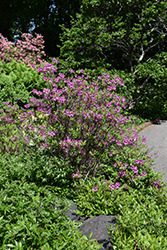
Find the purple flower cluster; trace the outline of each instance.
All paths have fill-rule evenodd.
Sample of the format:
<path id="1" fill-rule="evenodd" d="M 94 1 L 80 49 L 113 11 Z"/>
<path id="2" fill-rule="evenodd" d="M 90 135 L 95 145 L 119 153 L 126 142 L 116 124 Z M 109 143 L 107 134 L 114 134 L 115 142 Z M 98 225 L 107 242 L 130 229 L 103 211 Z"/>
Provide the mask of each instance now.
<path id="1" fill-rule="evenodd" d="M 110 191 L 117 189 L 121 186 L 119 182 L 117 182 L 114 184 L 112 184 L 106 180 L 105 179 L 104 184 L 108 185 Z M 99 187 L 94 187 L 93 186 L 92 191 L 97 192 L 99 189 Z"/>
<path id="2" fill-rule="evenodd" d="M 108 187 L 113 190 L 120 187 L 121 186 L 119 182 L 116 182 L 114 185 L 112 184 Z"/>
<path id="3" fill-rule="evenodd" d="M 79 170 L 78 169 L 75 175 L 73 172 L 72 177 L 75 178 L 81 178 L 81 175 Z"/>
<path id="4" fill-rule="evenodd" d="M 97 192 L 98 191 L 98 187 L 94 187 L 93 186 L 92 191 Z"/>
<path id="5" fill-rule="evenodd" d="M 156 187 L 158 190 L 160 187 L 160 180 L 157 181 L 153 183 L 154 187 Z"/>

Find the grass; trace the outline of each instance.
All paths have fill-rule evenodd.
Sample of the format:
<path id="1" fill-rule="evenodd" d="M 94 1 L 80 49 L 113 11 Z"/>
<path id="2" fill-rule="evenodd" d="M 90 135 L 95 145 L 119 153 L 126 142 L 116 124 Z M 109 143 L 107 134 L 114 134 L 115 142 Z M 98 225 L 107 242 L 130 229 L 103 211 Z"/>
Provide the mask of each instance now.
<path id="1" fill-rule="evenodd" d="M 1 201 L 0 206 L 0 249 L 45 249 L 43 250 L 60 249 L 99 249 L 100 247 L 96 241 L 92 241 L 87 237 L 81 234 L 78 229 L 82 224 L 70 221 L 64 213 L 73 200 L 81 211 L 78 213 L 86 218 L 102 214 L 118 216 L 118 221 L 115 232 L 111 230 L 111 240 L 114 250 L 128 250 L 132 249 L 141 250 L 148 250 L 167 249 L 167 210 L 166 205 L 167 201 L 166 184 L 161 181 L 156 184 L 150 185 L 150 181 L 156 179 L 162 179 L 162 175 L 155 172 L 151 169 L 151 165 L 146 167 L 149 171 L 149 175 L 143 177 L 142 181 L 136 178 L 131 186 L 124 181 L 119 189 L 117 188 L 111 192 L 109 188 L 116 176 L 116 172 L 114 168 L 110 166 L 102 166 L 108 171 L 107 182 L 105 174 L 96 177 L 91 176 L 85 180 L 78 178 L 72 178 L 73 168 L 69 166 L 69 163 L 62 158 L 48 155 L 42 151 L 38 151 L 30 147 L 27 151 L 22 149 L 19 155 L 12 155 L 8 153 L 1 154 L 0 161 L 0 197 Z M 98 191 L 92 191 L 92 187 L 97 187 Z M 141 123 L 139 118 L 137 125 Z"/>

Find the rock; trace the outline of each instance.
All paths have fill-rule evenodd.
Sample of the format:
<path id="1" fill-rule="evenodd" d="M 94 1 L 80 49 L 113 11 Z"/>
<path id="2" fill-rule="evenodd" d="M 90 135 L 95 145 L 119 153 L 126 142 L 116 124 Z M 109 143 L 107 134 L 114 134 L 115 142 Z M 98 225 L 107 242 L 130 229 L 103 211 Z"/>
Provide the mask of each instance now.
<path id="1" fill-rule="evenodd" d="M 99 244 L 102 244 L 103 242 L 103 247 L 100 248 L 100 250 L 108 250 L 112 249 L 112 247 L 109 234 L 108 233 L 107 228 L 111 228 L 110 227 L 115 225 L 117 220 L 117 216 L 111 216 L 101 215 L 84 220 L 84 218 L 76 214 L 75 211 L 78 210 L 78 209 L 74 202 L 73 203 L 72 205 L 66 213 L 66 214 L 73 222 L 74 220 L 77 222 L 83 222 L 82 226 L 77 230 L 81 231 L 84 235 L 89 236 L 90 236 L 91 232 L 93 233 L 91 239 L 96 239 Z M 113 226 L 113 230 L 115 229 Z"/>
<path id="2" fill-rule="evenodd" d="M 98 215 L 100 216 L 90 218 L 84 221 L 82 225 L 79 229 L 84 235 L 89 236 L 90 236 L 91 232 L 93 232 L 91 239 L 96 239 L 100 245 L 101 244 L 103 243 L 103 248 L 102 246 L 101 250 L 104 249 L 108 250 L 112 249 L 112 246 L 110 240 L 111 239 L 108 233 L 107 228 L 110 228 L 110 226 L 115 224 L 116 222 L 116 217 L 114 216 Z"/>
<path id="3" fill-rule="evenodd" d="M 83 222 L 85 218 L 84 217 L 80 217 L 79 215 L 75 213 L 76 209 L 77 211 L 78 209 L 74 202 L 73 201 L 72 206 L 68 207 L 70 208 L 64 213 L 73 221 L 79 222 Z"/>

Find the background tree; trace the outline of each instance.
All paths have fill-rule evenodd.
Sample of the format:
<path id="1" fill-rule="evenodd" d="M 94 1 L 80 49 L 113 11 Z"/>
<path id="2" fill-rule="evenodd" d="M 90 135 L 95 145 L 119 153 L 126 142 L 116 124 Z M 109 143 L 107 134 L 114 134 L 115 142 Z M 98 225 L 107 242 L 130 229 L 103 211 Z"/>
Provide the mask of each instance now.
<path id="1" fill-rule="evenodd" d="M 20 38 L 21 33 L 30 33 L 34 35 L 36 33 L 42 34 L 44 36 L 45 44 L 45 51 L 48 56 L 59 56 L 59 49 L 57 45 L 61 45 L 59 35 L 62 31 L 59 25 L 62 24 L 69 28 L 71 27 L 70 16 L 76 17 L 76 12 L 79 12 L 81 0 L 69 0 L 65 1 L 59 0 L 28 0 L 24 1 L 16 0 L 12 1 L 6 0 L 1 0 L 0 7 L 0 32 L 3 36 L 8 38 L 8 40 L 13 41 L 17 38 L 21 39 Z"/>
<path id="2" fill-rule="evenodd" d="M 164 66 L 166 58 L 166 44 L 167 22 L 167 2 L 158 0 L 151 1 L 141 0 L 135 0 L 105 1 L 96 0 L 92 1 L 84 0 L 81 10 L 82 13 L 77 15 L 77 20 L 73 20 L 71 29 L 63 27 L 64 32 L 61 36 L 62 46 L 60 52 L 60 59 L 65 60 L 63 67 L 73 68 L 106 69 L 111 71 L 118 70 L 117 74 L 121 75 L 127 83 L 129 90 L 127 93 L 129 97 L 127 109 L 132 102 L 133 107 L 140 106 L 140 112 L 143 105 L 145 96 L 147 96 L 147 102 L 159 102 L 157 112 L 161 112 L 164 107 L 164 99 L 160 97 L 159 93 L 160 89 L 167 92 L 166 83 L 166 72 Z M 159 74 L 156 69 L 158 64 L 158 69 L 162 69 L 160 78 L 158 83 Z M 147 116 L 152 111 L 147 109 L 143 116 Z M 160 54 L 164 58 L 163 63 L 159 59 Z M 147 103 L 147 106 L 151 105 Z"/>
<path id="3" fill-rule="evenodd" d="M 73 20 L 73 24 L 71 29 L 64 27 L 64 33 L 61 37 L 63 44 L 61 51 L 61 56 L 68 59 L 80 62 L 80 67 L 84 67 L 88 66 L 93 68 L 95 66 L 102 66 L 105 62 L 105 67 L 109 69 L 113 67 L 120 70 L 126 70 L 134 72 L 134 67 L 143 61 L 147 61 L 163 51 L 164 51 L 164 45 L 166 41 L 166 16 L 167 4 L 163 1 L 130 0 L 112 1 L 90 1 L 84 0 L 81 10 L 82 14 L 78 15 L 78 21 Z M 88 58 L 92 58 L 87 66 Z"/>

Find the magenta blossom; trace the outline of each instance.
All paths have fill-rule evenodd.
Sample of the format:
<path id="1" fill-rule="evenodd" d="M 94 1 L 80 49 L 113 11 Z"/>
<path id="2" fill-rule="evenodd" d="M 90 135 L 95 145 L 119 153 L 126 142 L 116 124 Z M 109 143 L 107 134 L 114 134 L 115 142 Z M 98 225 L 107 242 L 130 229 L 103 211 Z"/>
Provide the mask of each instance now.
<path id="1" fill-rule="evenodd" d="M 158 190 L 160 187 L 160 183 L 159 185 L 160 180 L 158 180 L 158 181 L 153 183 L 154 187 L 156 187 Z"/>
<path id="2" fill-rule="evenodd" d="M 116 182 L 115 184 L 115 188 L 119 188 L 121 186 L 119 182 Z"/>
<path id="3" fill-rule="evenodd" d="M 112 183 L 109 187 L 110 188 L 113 190 L 115 189 L 115 187 Z"/>
<path id="4" fill-rule="evenodd" d="M 49 135 L 53 137 L 55 134 L 53 131 L 49 131 L 48 134 Z"/>
<path id="5" fill-rule="evenodd" d="M 138 173 L 138 168 L 135 166 L 131 166 L 130 168 L 134 173 Z"/>
<path id="6" fill-rule="evenodd" d="M 145 175 L 147 175 L 147 174 L 144 170 L 140 176 L 141 176 L 141 177 Z"/>
<path id="7" fill-rule="evenodd" d="M 76 176 L 76 174 L 73 173 L 72 176 L 74 179 Z"/>
<path id="8" fill-rule="evenodd" d="M 107 179 L 105 179 L 104 183 L 107 184 Z"/>
<path id="9" fill-rule="evenodd" d="M 75 178 L 81 178 L 81 175 L 78 169 L 75 175 L 73 172 L 72 177 Z"/>

